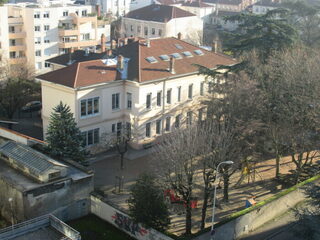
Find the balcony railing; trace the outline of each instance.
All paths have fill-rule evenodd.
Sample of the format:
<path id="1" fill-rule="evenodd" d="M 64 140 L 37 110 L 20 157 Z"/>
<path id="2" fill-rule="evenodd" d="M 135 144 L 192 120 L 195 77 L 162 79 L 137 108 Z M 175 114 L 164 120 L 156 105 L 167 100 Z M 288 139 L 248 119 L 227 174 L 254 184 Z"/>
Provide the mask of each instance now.
<path id="1" fill-rule="evenodd" d="M 26 46 L 22 44 L 16 44 L 14 45 L 10 45 L 9 47 L 9 51 L 12 51 L 10 52 L 15 51 L 22 51 L 26 50 Z"/>
<path id="2" fill-rule="evenodd" d="M 23 18 L 21 17 L 12 17 L 12 16 L 10 17 L 9 15 L 8 20 L 8 24 L 22 25 L 23 23 Z"/>
<path id="3" fill-rule="evenodd" d="M 26 36 L 26 32 L 22 31 L 19 32 L 9 32 L 9 39 L 10 39 L 25 38 Z"/>
<path id="4" fill-rule="evenodd" d="M 59 48 L 72 48 L 70 47 L 76 48 L 85 47 L 94 46 L 98 44 L 100 42 L 96 40 L 82 40 L 80 41 L 76 41 L 64 42 L 60 42 L 59 44 Z"/>

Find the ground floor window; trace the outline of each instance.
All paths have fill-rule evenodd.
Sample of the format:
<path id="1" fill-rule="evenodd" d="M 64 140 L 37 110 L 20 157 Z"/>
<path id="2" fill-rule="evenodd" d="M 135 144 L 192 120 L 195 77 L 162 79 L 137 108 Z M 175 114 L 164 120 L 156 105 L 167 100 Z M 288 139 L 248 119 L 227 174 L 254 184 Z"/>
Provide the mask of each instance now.
<path id="1" fill-rule="evenodd" d="M 84 146 L 88 146 L 99 143 L 99 139 L 100 133 L 98 132 L 100 132 L 99 128 L 95 128 L 97 129 L 94 129 L 82 132 L 84 140 L 83 144 Z"/>

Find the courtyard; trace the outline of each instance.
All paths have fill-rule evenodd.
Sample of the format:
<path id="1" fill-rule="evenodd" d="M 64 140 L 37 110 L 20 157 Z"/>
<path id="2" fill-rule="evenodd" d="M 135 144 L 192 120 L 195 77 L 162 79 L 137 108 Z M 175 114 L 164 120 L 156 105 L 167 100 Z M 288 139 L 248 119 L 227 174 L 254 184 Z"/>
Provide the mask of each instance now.
<path id="1" fill-rule="evenodd" d="M 143 172 L 154 172 L 155 168 L 154 160 L 156 156 L 151 149 L 138 151 L 136 150 L 129 150 L 125 158 L 123 171 L 120 168 L 120 159 L 116 153 L 103 157 L 103 154 L 93 159 L 90 166 L 95 172 L 95 188 L 106 197 L 107 200 L 111 202 L 124 211 L 128 210 L 127 201 L 130 195 L 130 187 L 135 183 L 135 179 Z M 223 189 L 218 187 L 217 194 L 216 222 L 220 221 L 229 215 L 245 208 L 245 201 L 253 196 L 256 196 L 256 202 L 262 201 L 272 196 L 287 187 L 274 180 L 275 170 L 275 159 L 269 159 L 260 162 L 256 165 L 255 170 L 254 180 L 246 178 L 239 184 L 237 184 L 242 173 L 239 171 L 232 175 L 230 181 L 229 198 L 229 202 L 223 202 Z M 200 169 L 195 178 L 195 186 L 194 196 L 198 198 L 197 206 L 193 211 L 192 222 L 193 232 L 199 232 L 200 228 L 203 187 L 203 179 Z M 184 233 L 185 225 L 184 205 L 170 204 L 171 222 L 169 232 L 179 236 Z M 280 172 L 284 175 L 289 174 L 295 169 L 295 165 L 291 162 L 291 158 L 287 157 L 282 157 Z M 212 202 L 207 209 L 206 227 L 211 227 L 211 222 Z"/>

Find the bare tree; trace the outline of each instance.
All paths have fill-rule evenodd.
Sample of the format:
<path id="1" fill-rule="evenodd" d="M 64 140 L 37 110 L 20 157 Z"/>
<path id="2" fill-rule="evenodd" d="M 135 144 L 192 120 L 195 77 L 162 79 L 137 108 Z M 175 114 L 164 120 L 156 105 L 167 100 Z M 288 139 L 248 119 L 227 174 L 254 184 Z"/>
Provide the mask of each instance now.
<path id="1" fill-rule="evenodd" d="M 201 168 L 201 149 L 199 146 L 206 144 L 205 139 L 201 134 L 203 131 L 195 124 L 184 129 L 176 130 L 169 134 L 164 135 L 162 139 L 155 148 L 156 154 L 154 160 L 158 166 L 158 174 L 165 180 L 169 187 L 175 191 L 181 198 L 185 205 L 186 211 L 186 234 L 191 234 L 192 218 L 191 202 L 193 198 L 193 192 L 195 183 L 194 181 L 195 175 L 199 168 Z"/>

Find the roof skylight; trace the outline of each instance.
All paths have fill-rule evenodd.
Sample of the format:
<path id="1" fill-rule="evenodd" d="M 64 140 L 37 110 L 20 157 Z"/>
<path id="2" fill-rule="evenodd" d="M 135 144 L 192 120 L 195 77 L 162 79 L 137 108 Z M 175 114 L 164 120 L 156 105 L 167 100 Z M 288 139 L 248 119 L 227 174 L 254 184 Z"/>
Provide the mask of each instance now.
<path id="1" fill-rule="evenodd" d="M 164 61 L 169 61 L 170 59 L 168 55 L 160 55 L 159 58 Z"/>
<path id="2" fill-rule="evenodd" d="M 191 51 L 186 51 L 181 53 L 186 57 L 193 57 L 193 55 L 189 52 Z"/>
<path id="3" fill-rule="evenodd" d="M 183 47 L 179 44 L 175 44 L 175 47 L 179 49 L 183 49 Z"/>
<path id="4" fill-rule="evenodd" d="M 149 57 L 147 57 L 146 60 L 150 63 L 154 63 L 158 62 L 155 57 L 151 56 Z"/>
<path id="5" fill-rule="evenodd" d="M 172 57 L 176 59 L 182 59 L 182 56 L 178 53 L 174 53 L 170 55 L 172 56 Z"/>
<path id="6" fill-rule="evenodd" d="M 199 49 L 196 50 L 194 50 L 194 52 L 195 54 L 200 56 L 205 54 Z"/>

